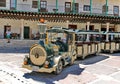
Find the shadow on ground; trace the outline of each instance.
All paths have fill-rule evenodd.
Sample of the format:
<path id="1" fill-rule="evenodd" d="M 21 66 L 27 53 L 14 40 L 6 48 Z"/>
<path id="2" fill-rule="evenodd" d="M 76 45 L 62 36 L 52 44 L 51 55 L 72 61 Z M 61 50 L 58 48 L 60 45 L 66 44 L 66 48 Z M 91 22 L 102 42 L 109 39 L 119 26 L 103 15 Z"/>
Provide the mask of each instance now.
<path id="1" fill-rule="evenodd" d="M 28 79 L 30 78 L 36 81 L 41 82 L 47 84 L 54 84 L 55 81 L 58 81 L 64 79 L 69 75 L 71 74 L 74 75 L 80 75 L 81 73 L 84 69 L 85 68 L 80 68 L 80 66 L 78 65 L 74 65 L 72 66 L 68 66 L 64 68 L 62 72 L 58 75 L 56 75 L 52 73 L 43 73 L 33 72 L 24 74 L 23 78 L 24 77 Z"/>
<path id="2" fill-rule="evenodd" d="M 108 58 L 109 58 L 109 56 L 101 55 L 96 55 L 98 56 L 92 55 L 94 56 L 89 56 L 83 60 L 79 59 L 78 58 L 75 62 L 75 64 L 81 64 L 88 65 L 96 63 L 104 60 Z"/>
<path id="3" fill-rule="evenodd" d="M 89 56 L 83 60 L 79 59 L 76 60 L 74 65 L 65 67 L 62 73 L 58 75 L 54 75 L 53 73 L 48 74 L 50 73 L 41 73 L 33 72 L 24 74 L 24 77 L 28 79 L 31 78 L 36 81 L 37 81 L 47 84 L 54 84 L 55 81 L 57 81 L 67 78 L 67 76 L 71 74 L 72 75 L 79 75 L 86 69 L 84 68 L 80 68 L 80 65 L 79 64 L 87 65 L 94 64 L 107 59 L 110 57 L 107 55 L 99 54 L 101 55 L 93 56 Z"/>
<path id="4" fill-rule="evenodd" d="M 120 52 L 114 52 L 116 53 L 109 54 L 107 55 L 114 56 L 120 56 Z"/>

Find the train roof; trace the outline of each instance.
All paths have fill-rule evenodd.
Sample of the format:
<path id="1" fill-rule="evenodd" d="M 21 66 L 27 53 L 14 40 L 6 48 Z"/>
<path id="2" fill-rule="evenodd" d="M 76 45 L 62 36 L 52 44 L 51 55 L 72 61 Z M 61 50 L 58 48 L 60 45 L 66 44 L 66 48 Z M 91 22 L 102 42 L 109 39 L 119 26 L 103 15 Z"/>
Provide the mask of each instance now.
<path id="1" fill-rule="evenodd" d="M 48 29 L 47 32 L 56 33 L 74 33 L 76 32 L 72 30 L 67 28 L 50 28 L 52 29 Z"/>
<path id="2" fill-rule="evenodd" d="M 101 32 L 93 31 L 88 31 L 80 30 L 76 30 L 75 33 L 78 34 L 103 34 Z"/>
<path id="3" fill-rule="evenodd" d="M 120 32 L 108 32 L 109 35 L 120 35 Z"/>

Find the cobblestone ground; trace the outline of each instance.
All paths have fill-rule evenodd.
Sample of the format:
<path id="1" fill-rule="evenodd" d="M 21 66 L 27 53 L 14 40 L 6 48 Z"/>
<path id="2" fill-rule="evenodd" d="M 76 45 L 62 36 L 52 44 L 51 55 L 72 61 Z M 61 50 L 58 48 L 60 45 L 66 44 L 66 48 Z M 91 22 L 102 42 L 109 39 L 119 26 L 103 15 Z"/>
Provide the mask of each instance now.
<path id="1" fill-rule="evenodd" d="M 21 67 L 22 65 L 23 59 L 26 53 L 27 55 L 29 51 L 29 47 L 25 47 L 19 48 L 21 47 L 14 47 L 10 48 L 0 47 L 0 84 L 120 84 L 120 53 L 112 54 L 100 54 L 99 56 L 95 56 L 87 58 L 84 60 L 76 60 L 74 65 L 65 67 L 60 75 L 54 75 L 52 72 L 51 74 L 47 73 L 41 73 L 33 72 L 29 70 L 25 69 Z"/>

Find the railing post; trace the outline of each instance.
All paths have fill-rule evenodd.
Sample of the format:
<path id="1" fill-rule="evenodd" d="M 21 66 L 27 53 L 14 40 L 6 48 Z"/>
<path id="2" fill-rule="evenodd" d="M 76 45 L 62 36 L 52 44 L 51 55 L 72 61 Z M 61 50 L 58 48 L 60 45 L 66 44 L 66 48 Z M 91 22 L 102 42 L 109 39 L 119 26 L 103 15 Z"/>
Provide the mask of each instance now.
<path id="1" fill-rule="evenodd" d="M 17 0 L 15 0 L 15 10 L 17 10 Z"/>
<path id="2" fill-rule="evenodd" d="M 40 12 L 40 0 L 38 0 L 38 12 Z"/>
<path id="3" fill-rule="evenodd" d="M 76 13 L 75 6 L 75 0 L 73 0 L 72 5 L 72 12 L 75 13 Z"/>
<path id="4" fill-rule="evenodd" d="M 92 13 L 92 0 L 90 0 L 90 16 Z"/>
<path id="5" fill-rule="evenodd" d="M 108 15 L 108 0 L 106 0 L 106 9 L 105 14 Z"/>
<path id="6" fill-rule="evenodd" d="M 58 0 L 56 0 L 56 14 L 58 11 Z"/>

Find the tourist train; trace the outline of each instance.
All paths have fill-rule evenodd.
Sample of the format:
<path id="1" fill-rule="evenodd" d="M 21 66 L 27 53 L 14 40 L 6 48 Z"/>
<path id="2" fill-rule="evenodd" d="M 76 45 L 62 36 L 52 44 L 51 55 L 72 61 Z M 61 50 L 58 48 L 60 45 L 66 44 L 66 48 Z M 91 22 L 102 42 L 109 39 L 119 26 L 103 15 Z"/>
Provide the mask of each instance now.
<path id="1" fill-rule="evenodd" d="M 40 42 L 37 44 L 33 44 L 35 45 L 31 46 L 29 56 L 25 56 L 24 60 L 23 67 L 34 71 L 41 72 L 49 72 L 47 73 L 55 72 L 55 74 L 60 74 L 63 68 L 63 66 L 69 65 L 73 64 L 76 59 L 80 57 L 83 59 L 85 59 L 85 57 L 93 55 L 97 55 L 102 52 L 106 52 L 113 53 L 117 51 L 120 51 L 120 44 L 119 39 L 120 33 L 118 32 L 101 32 L 93 31 L 75 30 L 66 28 L 58 27 L 53 27 L 53 28 L 45 30 L 44 29 L 44 33 L 41 36 Z"/>

